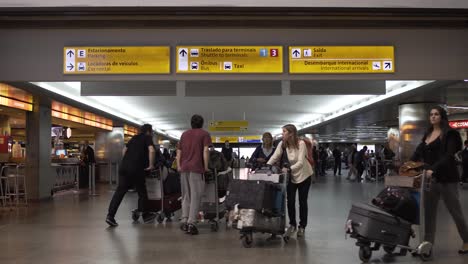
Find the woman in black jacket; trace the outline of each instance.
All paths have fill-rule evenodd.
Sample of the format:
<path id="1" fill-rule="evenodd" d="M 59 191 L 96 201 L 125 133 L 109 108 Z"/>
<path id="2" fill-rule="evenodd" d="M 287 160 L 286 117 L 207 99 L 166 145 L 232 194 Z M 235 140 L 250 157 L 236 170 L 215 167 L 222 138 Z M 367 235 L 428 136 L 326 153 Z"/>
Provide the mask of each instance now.
<path id="1" fill-rule="evenodd" d="M 430 112 L 430 126 L 416 150 L 412 158 L 413 161 L 423 161 L 426 165 L 426 176 L 434 180 L 430 190 L 425 195 L 425 217 L 426 221 L 425 240 L 434 244 L 435 237 L 438 201 L 442 198 L 456 225 L 463 242 L 462 248 L 459 250 L 459 254 L 464 254 L 468 253 L 468 230 L 459 199 L 458 186 L 459 176 L 455 159 L 455 154 L 460 150 L 462 143 L 461 138 L 458 132 L 450 128 L 446 111 L 441 106 L 434 106 Z"/>
<path id="2" fill-rule="evenodd" d="M 267 132 L 263 134 L 262 139 L 263 144 L 257 147 L 252 155 L 252 156 L 249 161 L 252 165 L 254 170 L 255 169 L 260 168 L 266 164 L 275 151 L 276 148 L 273 145 L 273 138 L 271 134 L 272 133 Z"/>

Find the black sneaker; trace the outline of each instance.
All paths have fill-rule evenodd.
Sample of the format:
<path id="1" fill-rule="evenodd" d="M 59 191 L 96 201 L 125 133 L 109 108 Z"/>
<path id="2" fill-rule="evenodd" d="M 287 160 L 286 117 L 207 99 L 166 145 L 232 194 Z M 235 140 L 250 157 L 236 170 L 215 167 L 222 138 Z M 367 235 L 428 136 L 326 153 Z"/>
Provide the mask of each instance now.
<path id="1" fill-rule="evenodd" d="M 188 224 L 187 223 L 183 223 L 180 225 L 180 229 L 185 232 L 189 231 L 188 230 Z"/>
<path id="2" fill-rule="evenodd" d="M 115 217 L 107 216 L 106 219 L 106 223 L 111 227 L 117 227 L 118 225 L 118 224 L 114 218 Z"/>
<path id="3" fill-rule="evenodd" d="M 198 230 L 196 226 L 192 224 L 188 224 L 188 229 L 186 233 L 189 234 L 193 235 L 197 235 L 199 234 Z"/>
<path id="4" fill-rule="evenodd" d="M 148 213 L 144 213 L 142 217 L 143 217 L 144 224 L 145 223 L 150 223 L 154 221 L 157 216 L 157 214 L 152 212 L 146 212 Z"/>

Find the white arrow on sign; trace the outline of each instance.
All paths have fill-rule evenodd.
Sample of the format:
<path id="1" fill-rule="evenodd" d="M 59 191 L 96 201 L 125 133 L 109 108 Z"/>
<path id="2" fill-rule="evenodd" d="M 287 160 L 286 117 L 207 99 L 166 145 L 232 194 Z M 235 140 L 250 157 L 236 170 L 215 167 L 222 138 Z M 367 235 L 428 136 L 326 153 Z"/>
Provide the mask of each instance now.
<path id="1" fill-rule="evenodd" d="M 392 61 L 384 61 L 383 64 L 384 65 L 383 68 L 384 71 L 389 71 L 393 70 L 393 65 Z"/>
<path id="2" fill-rule="evenodd" d="M 76 53 L 75 49 L 66 49 L 64 54 L 65 58 L 65 63 L 64 68 L 65 66 L 65 72 L 74 72 L 75 70 L 75 63 Z"/>
<path id="3" fill-rule="evenodd" d="M 70 62 L 71 63 L 67 63 L 66 67 L 66 71 L 69 72 L 75 71 L 75 64 Z"/>
<path id="4" fill-rule="evenodd" d="M 183 71 L 187 71 L 189 70 L 188 55 L 188 48 L 179 48 L 177 52 L 178 52 L 178 70 Z"/>
<path id="5" fill-rule="evenodd" d="M 291 54 L 293 59 L 294 58 L 301 58 L 301 49 L 297 48 L 293 48 Z"/>

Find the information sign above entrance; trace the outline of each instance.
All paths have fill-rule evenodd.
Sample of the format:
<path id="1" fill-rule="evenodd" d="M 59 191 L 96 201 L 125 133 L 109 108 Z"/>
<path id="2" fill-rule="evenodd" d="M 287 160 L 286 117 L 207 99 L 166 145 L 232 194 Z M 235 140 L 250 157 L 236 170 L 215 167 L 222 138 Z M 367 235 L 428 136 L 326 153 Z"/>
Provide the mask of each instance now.
<path id="1" fill-rule="evenodd" d="M 346 73 L 350 74 L 357 73 L 395 73 L 394 46 L 294 46 L 289 48 L 289 72 L 293 74 L 325 74 Z"/>
<path id="2" fill-rule="evenodd" d="M 210 121 L 209 126 L 209 131 L 216 132 L 232 132 L 247 131 L 248 129 L 248 121 L 242 120 L 233 120 L 229 121 Z"/>
<path id="3" fill-rule="evenodd" d="M 121 46 L 117 47 L 63 47 L 64 57 L 63 73 L 66 74 L 170 74 L 170 48 L 167 46 L 133 46 L 127 47 Z"/>
<path id="4" fill-rule="evenodd" d="M 193 74 L 220 73 L 224 74 L 237 73 L 283 73 L 283 50 L 281 46 L 176 46 L 177 69 L 176 73 L 189 73 Z"/>

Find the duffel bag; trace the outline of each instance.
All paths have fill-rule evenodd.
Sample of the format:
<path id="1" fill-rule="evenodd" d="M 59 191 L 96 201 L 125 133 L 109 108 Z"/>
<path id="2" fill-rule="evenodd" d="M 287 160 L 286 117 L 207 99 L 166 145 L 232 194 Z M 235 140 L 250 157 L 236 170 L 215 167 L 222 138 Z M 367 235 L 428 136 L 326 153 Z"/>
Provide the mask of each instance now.
<path id="1" fill-rule="evenodd" d="M 411 193 L 411 190 L 409 189 L 398 187 L 388 187 L 383 190 L 372 200 L 372 204 L 384 210 L 393 215 L 397 216 L 406 220 L 412 223 L 417 223 L 418 221 L 419 209 L 417 201 Z"/>

